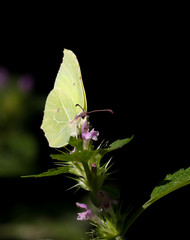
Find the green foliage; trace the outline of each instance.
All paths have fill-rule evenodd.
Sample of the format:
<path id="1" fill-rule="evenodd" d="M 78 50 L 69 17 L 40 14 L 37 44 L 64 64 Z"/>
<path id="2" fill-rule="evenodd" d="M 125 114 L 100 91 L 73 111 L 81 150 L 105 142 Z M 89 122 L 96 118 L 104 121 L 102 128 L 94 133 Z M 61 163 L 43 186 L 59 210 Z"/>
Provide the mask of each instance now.
<path id="1" fill-rule="evenodd" d="M 155 202 L 161 198 L 174 191 L 180 188 L 189 184 L 190 184 L 190 168 L 186 168 L 188 169 L 181 169 L 176 172 L 172 174 L 168 174 L 162 182 L 157 186 L 152 191 L 150 199 L 143 205 L 144 210 L 145 209 Z"/>
<path id="2" fill-rule="evenodd" d="M 101 221 L 99 224 L 98 223 L 96 228 L 92 230 L 92 234 L 95 238 L 93 239 L 112 240 L 122 240 L 124 235 L 125 229 L 125 222 L 129 212 L 123 212 L 122 210 L 120 205 L 120 207 L 116 206 L 112 206 L 112 207 L 111 211 L 110 211 L 99 217 L 101 220 Z"/>
<path id="3" fill-rule="evenodd" d="M 69 145 L 78 150 L 78 151 L 82 151 L 83 149 L 83 140 L 82 139 L 78 139 L 72 136 L 71 136 L 69 140 Z"/>
<path id="4" fill-rule="evenodd" d="M 119 140 L 121 139 L 117 140 L 111 144 L 109 146 L 106 150 L 105 148 L 105 151 L 110 152 L 115 150 L 119 148 L 121 148 L 132 140 L 134 136 L 130 137 L 132 138 L 127 138 L 123 139 Z"/>
<path id="5" fill-rule="evenodd" d="M 96 151 L 86 150 L 80 151 L 76 150 L 75 152 L 71 153 L 54 154 L 50 155 L 52 158 L 53 159 L 61 161 L 67 161 L 71 162 L 75 161 L 79 162 L 83 163 L 81 162 L 86 162 L 96 154 Z"/>
<path id="6" fill-rule="evenodd" d="M 101 148 L 94 150 L 92 146 L 87 150 L 83 150 L 82 141 L 82 139 L 77 139 L 73 137 L 70 137 L 69 144 L 76 149 L 75 150 L 74 152 L 62 152 L 58 154 L 53 154 L 51 155 L 52 159 L 57 160 L 61 166 L 57 168 L 51 169 L 46 172 L 39 174 L 24 176 L 22 177 L 44 177 L 57 175 L 65 173 L 70 173 L 80 177 L 80 181 L 89 177 L 88 172 L 90 173 L 91 169 L 90 168 L 92 163 L 95 163 L 97 166 L 96 179 L 98 186 L 102 185 L 107 176 L 107 172 L 109 169 L 109 161 L 104 164 L 101 165 L 100 162 L 103 156 L 107 153 L 115 150 L 122 147 L 128 143 L 132 140 L 133 136 L 131 138 L 121 139 L 123 140 L 118 140 L 110 144 L 108 148 Z M 83 186 L 84 189 L 84 181 L 83 180 L 81 185 Z M 77 180 L 76 177 L 75 180 Z"/>
<path id="7" fill-rule="evenodd" d="M 132 215 L 127 221 L 126 225 L 125 232 L 126 233 L 130 227 L 141 214 L 151 205 L 163 197 L 176 190 L 189 184 L 190 184 L 190 167 L 186 169 L 181 169 L 172 174 L 168 174 L 160 184 L 154 188 L 152 192 L 149 200 L 141 207 L 134 213 Z"/>
<path id="8" fill-rule="evenodd" d="M 67 167 L 58 167 L 60 168 L 50 169 L 46 172 L 39 174 L 34 175 L 22 176 L 23 178 L 32 177 L 39 178 L 37 177 L 42 177 L 53 176 L 69 172 L 69 168 Z"/>

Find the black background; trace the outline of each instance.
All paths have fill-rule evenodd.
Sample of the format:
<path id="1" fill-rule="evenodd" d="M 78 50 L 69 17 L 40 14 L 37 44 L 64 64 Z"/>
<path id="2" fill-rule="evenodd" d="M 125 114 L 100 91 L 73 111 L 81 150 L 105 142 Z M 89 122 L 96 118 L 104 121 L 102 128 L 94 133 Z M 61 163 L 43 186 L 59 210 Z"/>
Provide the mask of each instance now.
<path id="1" fill-rule="evenodd" d="M 87 97 L 89 110 L 108 108 L 114 110 L 114 116 L 107 113 L 101 113 L 91 116 L 91 121 L 96 130 L 100 130 L 100 140 L 106 139 L 112 141 L 134 135 L 134 139 L 124 148 L 114 153 L 114 168 L 119 170 L 115 175 L 116 179 L 120 186 L 124 205 L 132 205 L 135 209 L 147 201 L 152 190 L 168 173 L 172 173 L 180 168 L 189 167 L 189 119 L 189 68 L 188 64 L 189 54 L 189 40 L 186 15 L 183 11 L 168 7 L 159 9 L 153 6 L 150 10 L 145 6 L 132 6 L 123 6 L 99 8 L 89 8 L 84 13 L 65 6 L 58 6 L 54 9 L 47 11 L 45 7 L 41 9 L 26 6 L 22 11 L 16 12 L 12 17 L 6 7 L 1 23 L 0 52 L 0 65 L 6 66 L 10 71 L 20 73 L 32 73 L 36 80 L 35 91 L 47 95 L 53 86 L 56 74 L 62 60 L 62 52 L 64 48 L 70 49 L 77 55 L 80 65 Z M 189 187 L 186 187 L 157 202 L 147 210 L 132 227 L 129 233 L 128 239 L 135 239 L 139 237 L 149 239 L 172 237 L 178 235 L 183 239 L 188 233 L 188 222 L 190 194 Z M 13 180 L 8 179 L 1 179 L 2 205 L 8 207 L 16 201 L 42 202 L 46 199 L 62 201 L 73 198 L 73 192 L 64 192 L 73 183 L 61 176 L 52 179 L 28 180 L 18 179 Z M 52 166 L 49 155 L 52 151 L 48 146 L 43 134 L 39 128 L 43 114 L 34 120 L 32 127 L 40 139 L 40 163 L 43 171 Z M 76 193 L 74 197 L 77 201 Z M 15 188 L 17 192 L 15 197 Z"/>

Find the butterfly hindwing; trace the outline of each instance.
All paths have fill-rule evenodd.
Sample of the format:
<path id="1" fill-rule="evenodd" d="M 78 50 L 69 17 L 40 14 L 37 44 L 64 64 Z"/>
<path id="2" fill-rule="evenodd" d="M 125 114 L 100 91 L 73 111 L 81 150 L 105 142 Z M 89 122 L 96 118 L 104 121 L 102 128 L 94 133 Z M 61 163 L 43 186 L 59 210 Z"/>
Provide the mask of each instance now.
<path id="1" fill-rule="evenodd" d="M 75 108 L 73 108 L 73 102 L 71 98 L 61 89 L 53 89 L 49 94 L 47 99 L 45 108 L 44 113 L 44 119 L 41 128 L 45 131 L 45 135 L 48 140 L 50 147 L 60 147 L 66 145 L 68 141 L 70 136 L 69 133 L 70 129 L 69 125 L 70 121 L 72 121 L 77 113 Z"/>

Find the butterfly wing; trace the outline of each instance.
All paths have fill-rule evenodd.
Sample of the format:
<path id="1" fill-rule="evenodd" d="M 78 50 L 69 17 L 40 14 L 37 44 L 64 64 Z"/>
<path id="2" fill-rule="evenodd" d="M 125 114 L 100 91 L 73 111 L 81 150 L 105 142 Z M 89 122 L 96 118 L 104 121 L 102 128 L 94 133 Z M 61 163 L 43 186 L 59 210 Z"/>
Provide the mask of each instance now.
<path id="1" fill-rule="evenodd" d="M 63 61 L 58 72 L 55 82 L 53 90 L 49 94 L 46 101 L 43 120 L 41 128 L 42 128 L 49 143 L 49 146 L 58 148 L 67 145 L 70 137 L 73 133 L 73 129 L 71 123 L 75 116 L 81 112 L 81 110 L 79 107 L 75 107 L 76 104 L 80 104 L 80 106 L 87 110 L 87 105 L 86 96 L 82 80 L 80 68 L 79 64 L 76 57 L 72 51 L 68 50 L 64 50 L 64 54 Z"/>
<path id="2" fill-rule="evenodd" d="M 82 78 L 80 67 L 77 59 L 75 54 L 71 51 L 66 49 L 64 49 L 64 54 L 63 61 L 61 65 L 55 81 L 54 88 L 60 88 L 64 90 L 72 99 L 74 103 L 74 105 L 79 104 L 86 112 L 87 110 L 87 103 L 86 96 L 83 83 Z"/>
<path id="3" fill-rule="evenodd" d="M 70 123 L 74 118 L 77 113 L 72 100 L 62 89 L 53 89 L 49 94 L 47 98 L 45 107 L 44 114 L 43 122 L 41 127 L 44 131 L 50 147 L 54 147 L 58 148 L 67 145 L 70 137 L 71 130 Z"/>

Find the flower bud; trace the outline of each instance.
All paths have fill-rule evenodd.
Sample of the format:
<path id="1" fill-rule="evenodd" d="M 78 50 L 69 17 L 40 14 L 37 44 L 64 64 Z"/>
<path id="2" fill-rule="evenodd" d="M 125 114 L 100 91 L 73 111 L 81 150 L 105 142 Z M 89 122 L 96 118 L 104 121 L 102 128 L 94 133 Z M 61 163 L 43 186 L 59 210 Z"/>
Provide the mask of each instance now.
<path id="1" fill-rule="evenodd" d="M 92 173 L 95 175 L 97 172 L 97 167 L 95 163 L 92 163 L 91 168 Z"/>

